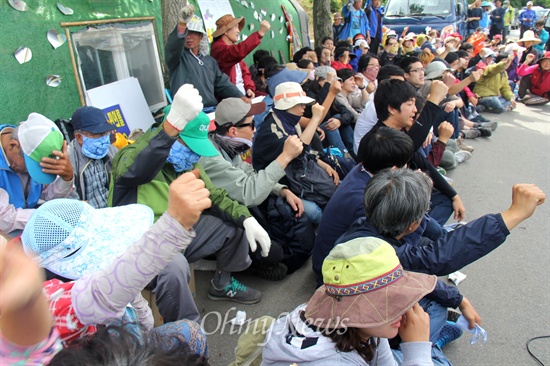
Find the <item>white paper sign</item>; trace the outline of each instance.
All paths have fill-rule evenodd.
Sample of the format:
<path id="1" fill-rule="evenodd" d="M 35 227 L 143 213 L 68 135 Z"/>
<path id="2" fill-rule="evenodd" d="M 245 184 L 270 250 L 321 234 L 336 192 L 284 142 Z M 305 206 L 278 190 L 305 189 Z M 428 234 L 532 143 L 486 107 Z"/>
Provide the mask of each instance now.
<path id="1" fill-rule="evenodd" d="M 138 127 L 146 131 L 154 123 L 154 119 L 150 111 L 137 78 L 131 77 L 88 90 L 87 92 L 90 103 L 90 105 L 103 110 L 107 110 L 115 106 L 119 107 L 124 120 L 130 132 Z"/>

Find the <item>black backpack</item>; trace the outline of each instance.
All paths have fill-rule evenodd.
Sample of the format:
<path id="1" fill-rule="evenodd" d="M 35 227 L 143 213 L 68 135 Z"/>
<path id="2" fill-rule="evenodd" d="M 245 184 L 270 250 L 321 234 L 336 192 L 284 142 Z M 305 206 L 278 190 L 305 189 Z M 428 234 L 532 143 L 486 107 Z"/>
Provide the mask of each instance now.
<path id="1" fill-rule="evenodd" d="M 312 150 L 307 151 L 305 150 L 289 164 L 285 169 L 289 189 L 300 198 L 316 203 L 320 208 L 324 208 L 335 191 L 336 187 L 333 180 L 321 166 L 317 163 L 317 153 Z"/>

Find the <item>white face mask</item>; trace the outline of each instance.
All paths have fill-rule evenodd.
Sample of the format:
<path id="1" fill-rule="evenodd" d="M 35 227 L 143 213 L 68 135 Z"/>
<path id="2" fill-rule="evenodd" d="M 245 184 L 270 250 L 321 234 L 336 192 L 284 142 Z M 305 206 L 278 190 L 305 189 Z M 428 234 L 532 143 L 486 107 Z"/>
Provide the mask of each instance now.
<path id="1" fill-rule="evenodd" d="M 315 80 L 315 69 L 313 69 L 309 71 L 308 75 L 308 79 L 311 80 Z"/>

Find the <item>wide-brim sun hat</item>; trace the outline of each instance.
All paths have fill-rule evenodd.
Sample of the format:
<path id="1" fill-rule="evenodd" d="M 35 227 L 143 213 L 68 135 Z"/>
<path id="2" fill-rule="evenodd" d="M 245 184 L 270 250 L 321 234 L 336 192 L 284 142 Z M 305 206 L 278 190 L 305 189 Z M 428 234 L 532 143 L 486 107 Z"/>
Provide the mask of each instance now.
<path id="1" fill-rule="evenodd" d="M 221 36 L 234 27 L 238 24 L 239 26 L 239 30 L 241 31 L 245 25 L 245 21 L 244 17 L 236 18 L 230 14 L 225 14 L 216 21 L 216 25 L 217 29 L 212 35 L 213 39 Z"/>
<path id="2" fill-rule="evenodd" d="M 308 97 L 301 87 L 301 85 L 295 82 L 283 82 L 276 87 L 275 93 L 273 97 L 274 103 L 274 108 L 280 110 L 287 110 L 293 107 L 298 104 L 302 104 L 309 105 L 315 103 L 315 99 Z"/>
<path id="3" fill-rule="evenodd" d="M 550 51 L 546 51 L 537 61 L 538 64 L 542 63 L 540 62 L 544 60 L 550 59 Z"/>
<path id="4" fill-rule="evenodd" d="M 337 329 L 346 327 L 363 328 L 370 328 L 393 323 L 422 298 L 434 290 L 437 280 L 436 276 L 404 271 L 393 247 L 382 239 L 371 237 L 362 237 L 338 245 L 332 250 L 323 263 L 322 269 L 324 285 L 317 290 L 307 304 L 305 312 L 306 319 L 309 324 L 320 328 Z"/>
<path id="5" fill-rule="evenodd" d="M 204 28 L 203 21 L 203 20 L 196 15 L 193 15 L 191 19 L 187 24 L 187 30 L 190 31 L 200 33 L 204 35 L 208 35 Z"/>
<path id="6" fill-rule="evenodd" d="M 96 209 L 84 201 L 68 199 L 56 199 L 47 202 L 40 206 L 31 217 L 26 225 L 21 238 L 25 252 L 36 259 L 39 265 L 60 276 L 73 280 L 96 272 L 110 264 L 115 258 L 123 253 L 128 247 L 141 238 L 153 223 L 154 213 L 148 206 L 137 204 L 108 208 Z"/>
<path id="7" fill-rule="evenodd" d="M 521 38 L 517 41 L 518 45 L 521 41 L 521 43 L 528 41 L 526 42 L 532 42 L 535 44 L 541 43 L 541 39 L 537 38 L 532 30 L 529 30 L 525 31 L 522 38 Z"/>

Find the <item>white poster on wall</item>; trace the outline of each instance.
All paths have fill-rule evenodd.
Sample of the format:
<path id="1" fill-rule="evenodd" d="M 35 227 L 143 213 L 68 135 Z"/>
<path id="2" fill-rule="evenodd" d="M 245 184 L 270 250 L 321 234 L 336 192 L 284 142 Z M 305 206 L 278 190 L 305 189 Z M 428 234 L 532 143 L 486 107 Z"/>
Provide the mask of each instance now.
<path id="1" fill-rule="evenodd" d="M 90 105 L 101 109 L 105 112 L 109 122 L 115 125 L 117 131 L 127 135 L 134 129 L 139 128 L 145 131 L 154 123 L 154 119 L 150 111 L 137 78 L 131 77 L 126 79 L 121 80 L 88 90 L 87 92 L 90 103 Z"/>
<path id="2" fill-rule="evenodd" d="M 212 41 L 212 35 L 217 29 L 215 22 L 221 17 L 226 14 L 234 15 L 233 11 L 230 4 L 229 0 L 197 0 L 200 9 L 202 14 L 206 32 L 208 33 L 208 39 L 210 44 Z"/>

